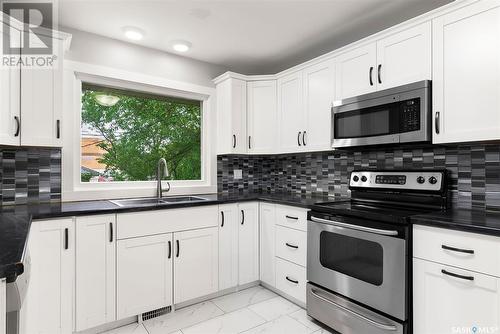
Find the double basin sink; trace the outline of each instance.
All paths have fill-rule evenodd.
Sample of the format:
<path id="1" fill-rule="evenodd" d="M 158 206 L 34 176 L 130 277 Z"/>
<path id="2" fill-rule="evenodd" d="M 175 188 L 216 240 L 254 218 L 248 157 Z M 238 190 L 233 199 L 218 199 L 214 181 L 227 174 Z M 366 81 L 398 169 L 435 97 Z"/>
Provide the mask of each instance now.
<path id="1" fill-rule="evenodd" d="M 141 207 L 152 206 L 167 205 L 177 203 L 190 203 L 201 202 L 209 199 L 195 196 L 177 196 L 179 197 L 149 198 L 125 199 L 114 200 L 110 200 L 110 202 L 120 207 Z"/>

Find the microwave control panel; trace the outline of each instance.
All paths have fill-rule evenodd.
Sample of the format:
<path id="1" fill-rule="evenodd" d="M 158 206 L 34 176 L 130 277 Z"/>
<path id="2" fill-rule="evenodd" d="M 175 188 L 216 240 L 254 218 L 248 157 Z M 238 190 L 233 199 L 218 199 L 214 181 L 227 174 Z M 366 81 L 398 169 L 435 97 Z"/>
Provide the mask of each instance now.
<path id="1" fill-rule="evenodd" d="M 400 116 L 401 132 L 405 132 L 416 131 L 420 130 L 420 98 L 408 100 L 401 102 L 401 114 Z"/>

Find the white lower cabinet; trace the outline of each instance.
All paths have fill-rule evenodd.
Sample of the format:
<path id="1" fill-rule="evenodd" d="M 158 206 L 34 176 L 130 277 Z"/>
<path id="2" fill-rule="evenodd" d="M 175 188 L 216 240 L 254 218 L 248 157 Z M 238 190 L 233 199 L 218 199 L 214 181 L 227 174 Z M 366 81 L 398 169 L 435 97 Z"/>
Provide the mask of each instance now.
<path id="1" fill-rule="evenodd" d="M 175 246 L 174 265 L 174 303 L 176 304 L 217 292 L 218 288 L 218 227 L 208 228 L 174 233 Z"/>
<path id="2" fill-rule="evenodd" d="M 304 304 L 306 303 L 306 268 L 287 261 L 280 258 L 276 258 L 276 288 L 279 290 L 301 302 Z"/>
<path id="3" fill-rule="evenodd" d="M 73 218 L 34 221 L 31 228 L 28 245 L 31 257 L 31 274 L 28 288 L 21 312 L 24 324 L 21 324 L 21 332 L 29 334 L 54 334 L 71 333 L 73 329 L 73 302 L 74 264 L 75 259 L 74 224 Z"/>
<path id="4" fill-rule="evenodd" d="M 120 240 L 117 241 L 117 285 L 116 289 L 117 293 L 116 303 L 117 307 L 117 318 L 121 319 L 157 309 L 166 306 L 172 305 L 172 260 L 173 256 L 172 233 L 163 234 Z"/>
<path id="5" fill-rule="evenodd" d="M 500 327 L 500 278 L 460 269 L 425 260 L 415 258 L 413 262 L 414 270 L 414 334 L 426 334 L 430 333 L 437 334 L 462 333 L 493 333 L 492 329 Z"/>
<path id="6" fill-rule="evenodd" d="M 115 297 L 116 267 L 116 241 L 115 214 L 105 215 L 81 217 L 76 217 L 76 256 L 75 289 L 75 325 L 76 331 L 80 331 L 107 323 L 116 320 L 116 301 Z"/>
<path id="7" fill-rule="evenodd" d="M 275 287 L 275 235 L 276 213 L 276 208 L 274 204 L 264 203 L 260 203 L 260 222 L 259 220 L 260 229 L 260 280 L 271 287 Z"/>
<path id="8" fill-rule="evenodd" d="M 243 285 L 249 283 L 259 280 L 259 256 L 258 252 L 259 248 L 259 207 L 257 202 L 241 203 L 238 206 L 240 214 L 239 225 L 239 239 L 238 243 L 239 269 L 239 285 Z"/>
<path id="9" fill-rule="evenodd" d="M 238 286 L 238 234 L 239 230 L 238 225 L 238 204 L 226 204 L 219 206 L 219 290 L 223 290 Z"/>

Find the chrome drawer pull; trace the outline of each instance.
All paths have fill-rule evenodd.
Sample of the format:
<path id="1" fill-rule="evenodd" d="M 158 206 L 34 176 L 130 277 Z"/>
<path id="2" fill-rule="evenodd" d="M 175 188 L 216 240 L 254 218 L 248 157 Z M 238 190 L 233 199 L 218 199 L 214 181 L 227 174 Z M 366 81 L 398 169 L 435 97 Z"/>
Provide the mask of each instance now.
<path id="1" fill-rule="evenodd" d="M 294 245 L 287 243 L 285 243 L 285 245 L 291 248 L 297 249 L 300 248 L 296 245 Z"/>
<path id="2" fill-rule="evenodd" d="M 311 220 L 315 222 L 330 224 L 335 226 L 347 228 L 362 231 L 376 234 L 392 236 L 393 235 L 398 235 L 398 231 L 394 230 L 387 230 L 371 228 L 363 226 L 349 224 L 330 220 L 315 217 L 311 216 Z"/>
<path id="3" fill-rule="evenodd" d="M 296 280 L 291 279 L 287 276 L 285 277 L 286 279 L 287 280 L 295 284 L 296 284 L 300 283 Z"/>
<path id="4" fill-rule="evenodd" d="M 332 301 L 331 300 L 320 295 L 313 289 L 311 292 L 313 296 L 340 309 L 357 317 L 362 320 L 367 322 L 372 325 L 380 329 L 388 331 L 396 331 L 397 327 L 393 325 L 389 325 L 380 323 L 374 320 L 369 318 L 366 316 L 356 312 L 350 309 Z"/>
<path id="5" fill-rule="evenodd" d="M 295 217 L 287 215 L 285 217 L 288 219 L 297 220 L 300 218 L 296 217 Z"/>
<path id="6" fill-rule="evenodd" d="M 449 246 L 443 245 L 441 247 L 442 249 L 451 251 L 465 253 L 470 254 L 474 254 L 474 250 L 466 249 L 462 249 Z"/>

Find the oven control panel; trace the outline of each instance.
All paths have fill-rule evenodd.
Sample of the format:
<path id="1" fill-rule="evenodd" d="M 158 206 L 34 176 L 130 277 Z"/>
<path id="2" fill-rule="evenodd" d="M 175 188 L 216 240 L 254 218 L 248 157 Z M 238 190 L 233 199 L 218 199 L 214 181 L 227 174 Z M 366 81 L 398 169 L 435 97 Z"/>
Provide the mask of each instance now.
<path id="1" fill-rule="evenodd" d="M 350 176 L 349 185 L 350 188 L 381 188 L 392 189 L 411 190 L 434 191 L 441 191 L 444 186 L 444 171 L 426 171 L 353 171 Z"/>

